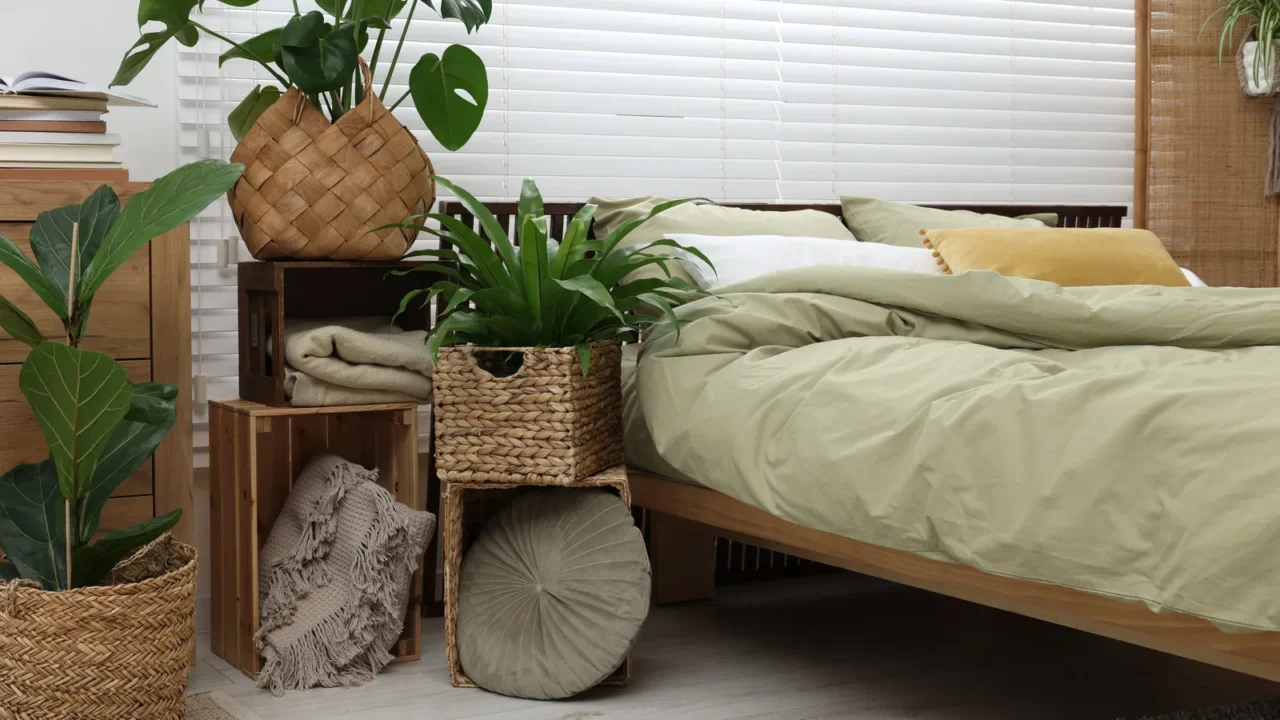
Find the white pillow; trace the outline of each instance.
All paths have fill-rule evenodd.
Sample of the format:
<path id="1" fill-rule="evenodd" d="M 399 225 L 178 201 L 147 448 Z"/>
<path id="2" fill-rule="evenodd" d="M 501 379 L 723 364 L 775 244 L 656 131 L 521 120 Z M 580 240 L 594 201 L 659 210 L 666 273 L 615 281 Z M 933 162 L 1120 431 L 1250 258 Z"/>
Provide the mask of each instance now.
<path id="1" fill-rule="evenodd" d="M 1193 272 L 1186 268 L 1181 268 L 1182 272 L 1192 287 L 1207 287 L 1207 284 Z"/>
<path id="2" fill-rule="evenodd" d="M 846 265 L 894 269 L 940 275 L 944 274 L 929 249 L 901 247 L 879 243 L 868 243 L 836 239 L 766 235 L 750 236 L 710 236 L 694 234 L 674 234 L 667 236 L 683 245 L 694 247 L 707 256 L 715 266 L 715 272 L 697 257 L 681 252 L 681 260 L 697 286 L 708 290 L 740 282 L 781 270 L 822 265 Z"/>

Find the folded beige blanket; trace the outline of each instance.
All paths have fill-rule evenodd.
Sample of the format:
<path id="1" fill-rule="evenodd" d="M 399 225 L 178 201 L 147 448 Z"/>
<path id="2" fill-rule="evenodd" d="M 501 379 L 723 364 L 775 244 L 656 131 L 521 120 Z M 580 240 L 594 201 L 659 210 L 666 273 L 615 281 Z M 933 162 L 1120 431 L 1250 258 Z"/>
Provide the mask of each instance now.
<path id="1" fill-rule="evenodd" d="M 425 340 L 426 331 L 406 331 L 391 324 L 382 317 L 353 317 L 317 320 L 291 319 L 286 327 L 285 352 L 287 364 L 285 390 L 293 405 L 305 407 L 394 402 L 430 403 L 433 365 Z"/>

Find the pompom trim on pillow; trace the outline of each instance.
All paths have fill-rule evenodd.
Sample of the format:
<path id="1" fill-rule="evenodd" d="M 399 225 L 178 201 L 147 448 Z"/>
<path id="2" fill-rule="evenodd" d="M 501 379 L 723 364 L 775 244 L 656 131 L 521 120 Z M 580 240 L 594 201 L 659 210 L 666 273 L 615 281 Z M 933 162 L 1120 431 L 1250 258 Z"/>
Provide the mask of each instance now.
<path id="1" fill-rule="evenodd" d="M 928 235 L 929 230 L 921 229 L 917 232 L 922 236 L 922 240 L 924 247 L 930 250 L 937 263 L 941 268 L 945 274 L 950 275 L 954 274 L 945 260 L 941 255 L 939 251 L 933 244 Z"/>

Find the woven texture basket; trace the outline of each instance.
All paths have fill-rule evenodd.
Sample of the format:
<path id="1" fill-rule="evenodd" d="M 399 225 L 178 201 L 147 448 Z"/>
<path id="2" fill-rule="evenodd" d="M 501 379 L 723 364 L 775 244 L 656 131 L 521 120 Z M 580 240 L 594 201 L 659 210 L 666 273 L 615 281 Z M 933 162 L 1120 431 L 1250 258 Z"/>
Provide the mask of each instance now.
<path id="1" fill-rule="evenodd" d="M 232 154 L 231 161 L 245 164 L 245 172 L 227 196 L 242 237 L 254 257 L 261 260 L 281 259 L 390 260 L 401 258 L 413 241 L 418 231 L 394 228 L 373 232 L 374 228 L 406 221 L 409 216 L 427 212 L 435 201 L 431 162 L 413 137 L 371 91 L 371 79 L 362 60 L 361 69 L 366 73 L 365 94 L 361 102 L 333 124 L 295 88 L 289 90 L 258 119 Z"/>
<path id="2" fill-rule="evenodd" d="M 583 376 L 578 353 L 574 348 L 481 348 L 469 346 L 442 347 L 433 380 L 437 470 L 444 481 L 520 483 L 547 485 L 568 485 L 623 462 L 621 403 L 621 346 L 616 340 L 592 344 L 589 374 Z M 523 365 L 510 377 L 496 377 L 476 364 L 476 354 L 498 352 L 523 353 Z"/>
<path id="3" fill-rule="evenodd" d="M 188 668 L 192 656 L 195 629 L 196 549 L 176 542 L 169 542 L 171 552 L 164 575 L 129 584 L 89 587 L 55 593 L 11 583 L 0 586 L 0 716 L 36 720 L 99 720 L 110 718 L 184 719 Z"/>
<path id="4" fill-rule="evenodd" d="M 458 606 L 462 560 L 471 543 L 491 517 L 510 501 L 512 494 L 526 490 L 528 483 L 445 483 L 443 492 L 441 534 L 444 545 L 444 588 L 446 659 L 452 685 L 461 688 L 478 688 L 461 667 L 457 644 Z M 581 481 L 579 487 L 606 487 L 615 489 L 626 506 L 631 508 L 631 495 L 625 467 L 616 465 Z M 626 686 L 633 673 L 632 654 L 628 653 L 626 660 L 615 673 L 600 684 L 607 686 Z"/>

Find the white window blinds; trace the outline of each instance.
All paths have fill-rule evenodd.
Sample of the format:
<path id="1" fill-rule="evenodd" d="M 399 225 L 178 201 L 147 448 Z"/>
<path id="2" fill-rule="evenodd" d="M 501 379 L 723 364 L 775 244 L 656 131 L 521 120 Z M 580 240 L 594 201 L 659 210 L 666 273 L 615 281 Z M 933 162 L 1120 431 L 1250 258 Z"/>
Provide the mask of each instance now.
<path id="1" fill-rule="evenodd" d="M 702 196 L 727 200 L 833 201 L 842 193 L 918 202 L 1128 204 L 1132 197 L 1134 101 L 1134 0 L 609 0 L 494 0 L 493 21 L 468 37 L 460 22 L 438 20 L 424 7 L 416 14 L 387 101 L 402 95 L 412 63 L 424 53 L 461 41 L 479 53 L 489 67 L 490 99 L 482 126 L 461 152 L 442 151 L 411 107 L 401 106 L 396 115 L 418 136 L 438 171 L 486 199 L 513 199 L 523 177 L 536 177 L 547 199 L 580 200 L 592 195 Z M 193 229 L 195 373 L 208 379 L 208 397 L 233 397 L 236 392 L 235 269 L 220 267 L 219 239 L 235 233 L 222 208 L 214 208 Z M 243 60 L 216 67 L 222 45 L 205 39 L 198 48 L 180 48 L 181 160 L 229 155 L 235 145 L 222 120 L 250 88 L 271 78 Z M 206 2 L 206 24 L 238 40 L 284 24 L 292 8 L 291 0 L 263 0 L 247 9 Z M 205 418 L 198 414 L 196 447 L 207 446 Z M 378 83 L 391 56 L 384 47 Z"/>

